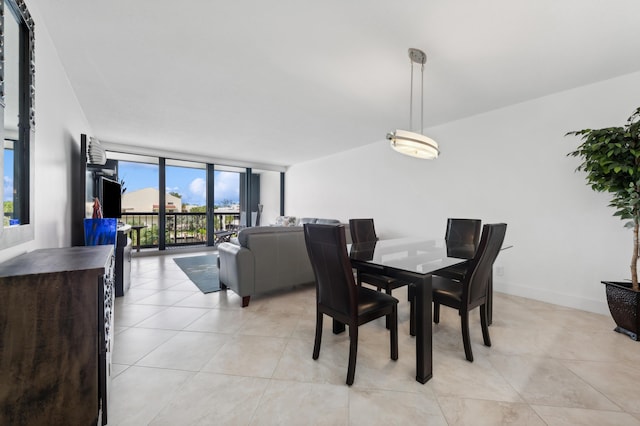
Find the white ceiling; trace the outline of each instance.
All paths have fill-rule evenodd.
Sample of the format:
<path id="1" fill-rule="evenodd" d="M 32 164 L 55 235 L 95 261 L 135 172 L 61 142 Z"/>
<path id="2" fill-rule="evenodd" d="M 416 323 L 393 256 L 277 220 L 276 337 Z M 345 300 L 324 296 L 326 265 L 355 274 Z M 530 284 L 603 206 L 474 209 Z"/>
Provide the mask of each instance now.
<path id="1" fill-rule="evenodd" d="M 30 0 L 40 12 L 95 136 L 104 141 L 259 163 L 286 166 L 383 140 L 387 131 L 408 127 L 410 66 L 407 50 L 410 46 L 426 51 L 428 58 L 425 68 L 425 128 L 501 107 L 640 70 L 640 1 L 634 0 L 326 0 L 312 2 L 297 0 L 188 0 L 176 1 L 154 0 Z M 446 141 L 439 141 L 446 156 Z"/>

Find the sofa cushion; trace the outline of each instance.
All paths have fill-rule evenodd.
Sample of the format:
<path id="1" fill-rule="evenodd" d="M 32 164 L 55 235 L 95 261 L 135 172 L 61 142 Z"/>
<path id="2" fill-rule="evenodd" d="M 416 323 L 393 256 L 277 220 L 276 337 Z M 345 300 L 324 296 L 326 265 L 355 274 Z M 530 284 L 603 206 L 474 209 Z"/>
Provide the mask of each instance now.
<path id="1" fill-rule="evenodd" d="M 301 226 L 305 224 L 314 224 L 319 219 L 315 218 L 304 217 L 299 219 L 298 224 L 299 225 Z"/>
<path id="2" fill-rule="evenodd" d="M 264 227 L 255 227 L 245 228 L 241 229 L 238 233 L 238 243 L 243 247 L 247 247 L 249 235 L 262 234 L 270 234 L 288 232 L 301 232 L 302 228 L 298 226 L 266 226 Z"/>
<path id="3" fill-rule="evenodd" d="M 340 221 L 335 219 L 324 219 L 318 218 L 320 219 L 315 219 L 317 220 L 313 223 L 320 224 L 336 224 L 334 225 L 340 224 Z"/>

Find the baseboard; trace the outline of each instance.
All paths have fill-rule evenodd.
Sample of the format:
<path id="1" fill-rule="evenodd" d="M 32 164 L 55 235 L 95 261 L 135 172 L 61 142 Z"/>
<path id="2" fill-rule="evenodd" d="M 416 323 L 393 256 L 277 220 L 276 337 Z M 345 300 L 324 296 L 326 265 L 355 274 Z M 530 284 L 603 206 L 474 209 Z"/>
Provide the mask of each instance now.
<path id="1" fill-rule="evenodd" d="M 603 292 L 603 300 L 596 300 L 559 293 L 545 289 L 536 288 L 510 283 L 498 281 L 494 279 L 494 291 L 500 292 L 511 295 L 523 297 L 536 300 L 561 306 L 602 314 L 609 315 L 608 305 L 604 299 L 604 289 Z"/>

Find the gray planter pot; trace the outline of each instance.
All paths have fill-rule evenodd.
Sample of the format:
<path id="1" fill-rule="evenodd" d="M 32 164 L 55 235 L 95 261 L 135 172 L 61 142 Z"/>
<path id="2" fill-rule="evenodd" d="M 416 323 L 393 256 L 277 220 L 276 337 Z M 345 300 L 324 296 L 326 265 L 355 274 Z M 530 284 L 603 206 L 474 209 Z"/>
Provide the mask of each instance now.
<path id="1" fill-rule="evenodd" d="M 632 289 L 630 282 L 621 282 L 601 281 L 606 287 L 606 292 L 607 300 L 611 315 L 617 326 L 614 331 L 625 334 L 635 341 L 639 340 L 638 336 L 640 333 L 640 292 Z"/>

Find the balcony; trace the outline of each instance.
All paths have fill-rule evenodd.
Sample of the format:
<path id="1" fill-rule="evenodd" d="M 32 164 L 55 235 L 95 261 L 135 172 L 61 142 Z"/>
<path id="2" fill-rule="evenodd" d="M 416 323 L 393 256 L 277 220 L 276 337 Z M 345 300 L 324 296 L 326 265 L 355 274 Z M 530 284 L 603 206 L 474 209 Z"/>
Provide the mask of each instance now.
<path id="1" fill-rule="evenodd" d="M 165 243 L 167 248 L 187 246 L 206 246 L 206 213 L 175 212 L 165 214 L 166 220 Z M 140 248 L 157 248 L 159 244 L 159 214 L 155 212 L 131 212 L 122 214 L 121 222 L 131 225 L 145 225 L 147 227 L 140 230 Z M 215 232 L 237 230 L 240 224 L 240 212 L 227 212 L 214 212 L 214 218 Z M 139 242 L 133 241 L 134 246 Z M 135 239 L 135 234 L 131 235 Z"/>

